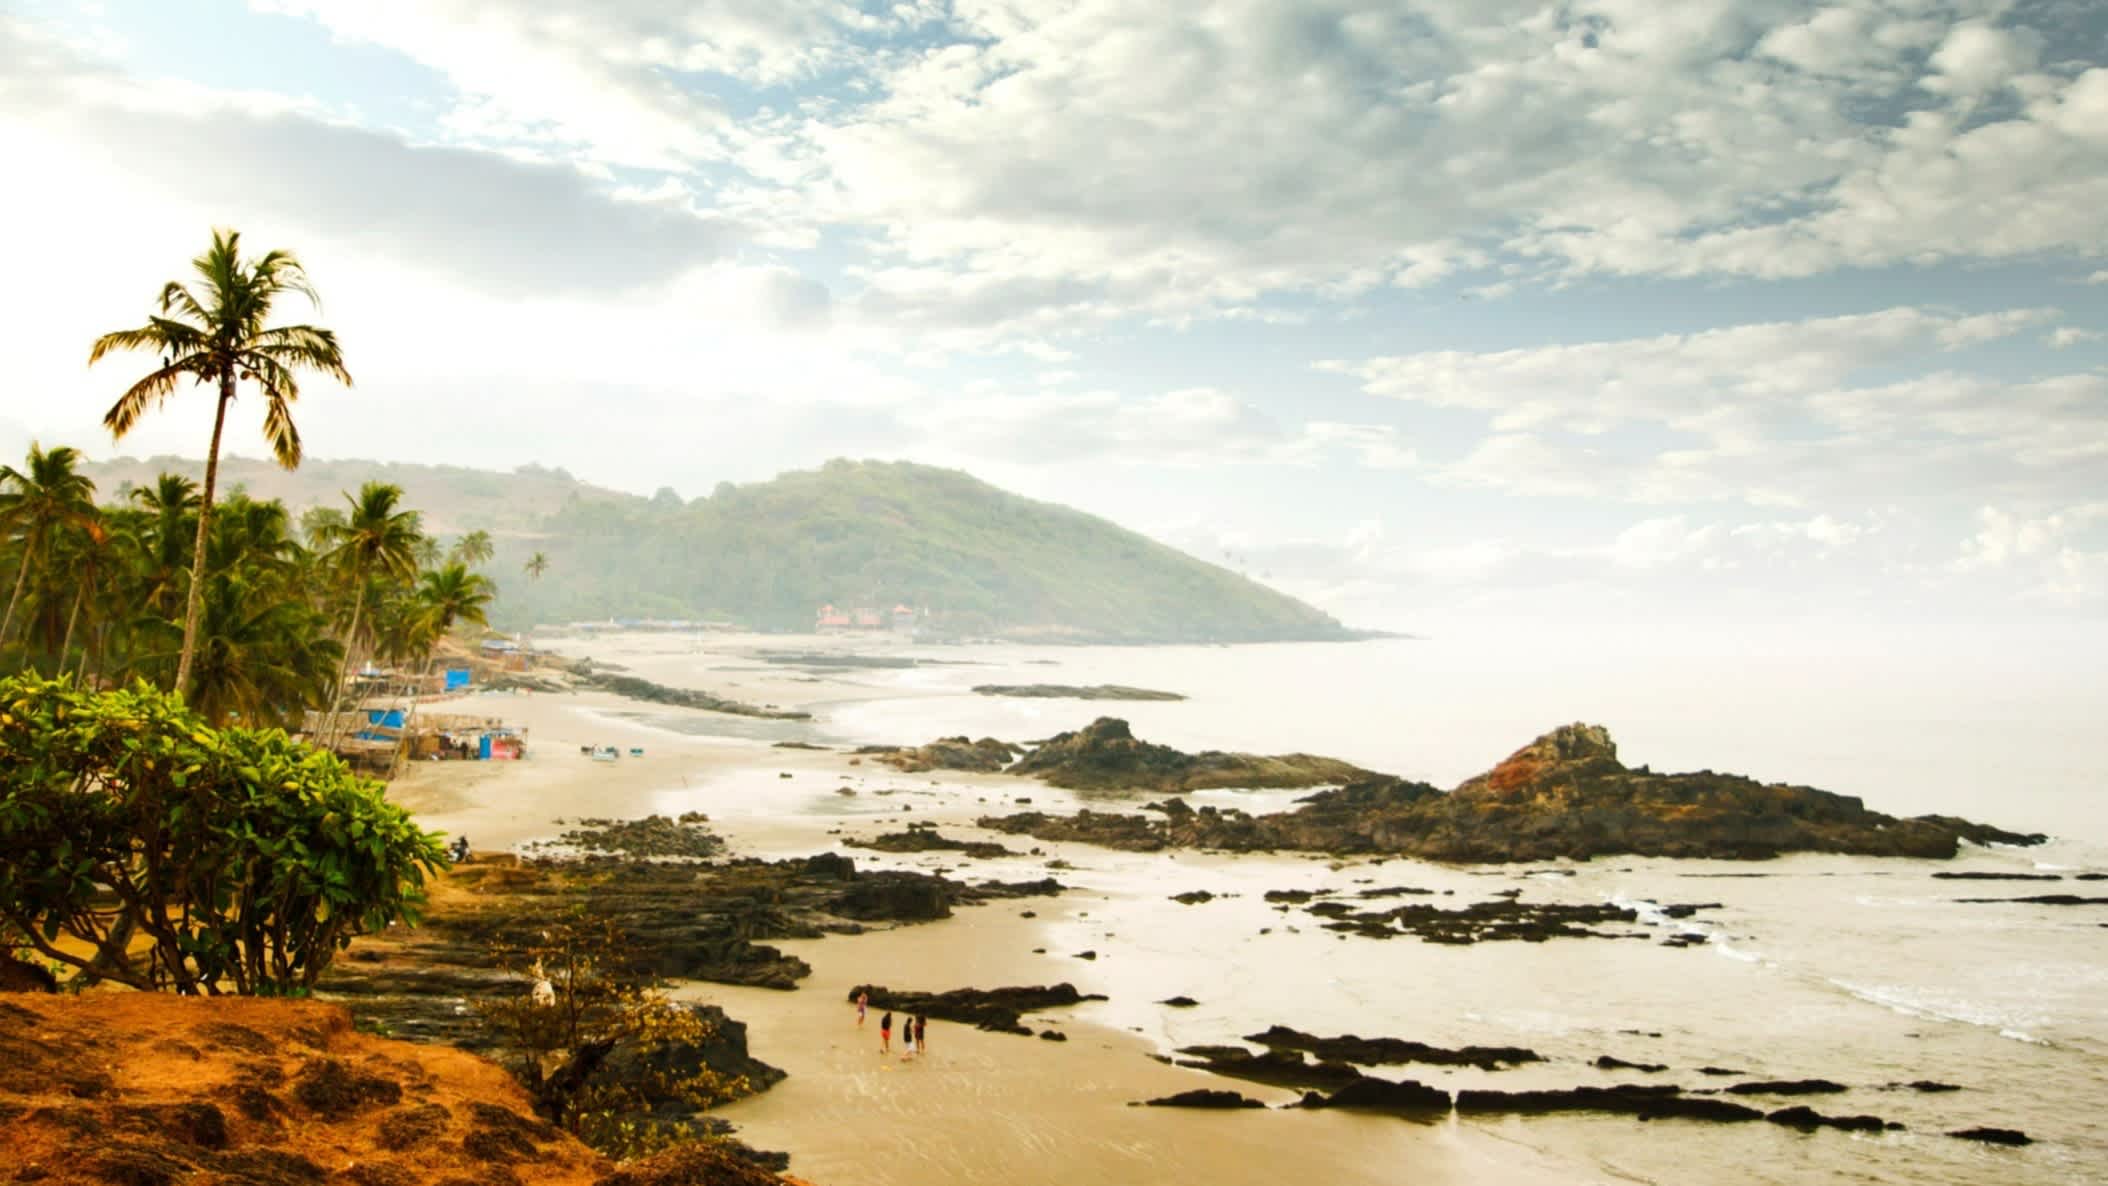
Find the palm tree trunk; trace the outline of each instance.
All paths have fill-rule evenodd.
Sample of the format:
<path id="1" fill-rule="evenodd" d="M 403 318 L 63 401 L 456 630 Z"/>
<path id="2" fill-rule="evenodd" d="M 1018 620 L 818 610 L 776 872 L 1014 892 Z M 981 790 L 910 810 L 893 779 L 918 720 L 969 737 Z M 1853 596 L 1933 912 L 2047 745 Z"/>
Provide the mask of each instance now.
<path id="1" fill-rule="evenodd" d="M 344 653 L 330 706 L 330 714 L 325 724 L 324 745 L 333 745 L 338 731 L 338 715 L 341 707 L 350 664 L 356 644 L 358 628 L 363 607 L 365 585 L 362 579 L 358 585 L 358 591 L 354 605 L 354 615 L 345 638 Z"/>
<path id="2" fill-rule="evenodd" d="M 187 596 L 183 641 L 173 690 L 180 697 L 186 695 L 199 632 L 207 557 L 207 535 L 216 487 L 218 456 L 227 408 L 234 398 L 236 378 L 233 370 L 229 369 L 220 376 L 220 392 L 208 454 L 200 503 L 191 581 Z"/>
<path id="3" fill-rule="evenodd" d="M 23 555 L 11 598 L 8 603 L 4 619 L 0 619 L 0 643 L 4 643 L 26 583 L 26 577 L 31 557 L 30 541 L 26 533 L 23 542 Z"/>
<path id="4" fill-rule="evenodd" d="M 77 588 L 76 597 L 69 615 L 68 622 L 63 641 L 55 665 L 58 672 L 62 674 L 66 664 L 66 657 L 70 651 L 71 642 L 86 590 L 86 582 Z"/>

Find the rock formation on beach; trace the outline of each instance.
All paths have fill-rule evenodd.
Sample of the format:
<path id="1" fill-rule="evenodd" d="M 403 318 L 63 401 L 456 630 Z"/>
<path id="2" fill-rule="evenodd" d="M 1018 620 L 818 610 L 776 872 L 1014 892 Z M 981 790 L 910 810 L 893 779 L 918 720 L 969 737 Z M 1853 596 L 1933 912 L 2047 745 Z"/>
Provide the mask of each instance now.
<path id="1" fill-rule="evenodd" d="M 2047 839 L 1946 816 L 1899 818 L 1870 810 L 1856 797 L 1708 771 L 1668 775 L 1623 765 L 1607 729 L 1575 723 L 1553 730 L 1448 793 L 1426 783 L 1362 772 L 1343 763 L 1294 755 L 1278 760 L 1306 773 L 1329 772 L 1340 785 L 1305 798 L 1294 810 L 1264 815 L 1188 805 L 1178 800 L 1152 805 L 1162 817 L 1087 811 L 1064 817 L 1035 812 L 981 819 L 982 827 L 1049 840 L 1073 840 L 1141 851 L 1178 847 L 1398 855 L 1461 863 L 1530 861 L 1617 855 L 1756 860 L 1796 851 L 1950 859 L 1962 843 L 2030 845 Z M 1216 761 L 1241 755 L 1190 755 L 1133 739 L 1123 722 L 1108 719 L 1044 744 L 1011 767 L 1012 773 L 1046 772 L 1056 785 L 1150 789 L 1300 785 L 1243 779 L 1260 768 Z"/>
<path id="2" fill-rule="evenodd" d="M 1054 786 L 1080 790 L 1146 790 L 1173 793 L 1216 788 L 1298 788 L 1331 785 L 1377 777 L 1370 772 L 1339 760 L 1303 754 L 1270 756 L 1212 751 L 1191 754 L 1136 739 L 1124 719 L 1100 718 L 1081 730 L 1062 733 L 1038 745 L 1007 769 L 1010 774 L 1038 777 Z"/>
<path id="3" fill-rule="evenodd" d="M 976 773 L 995 773 L 1003 771 L 1021 751 L 1020 747 L 991 738 L 984 738 L 978 741 L 960 736 L 940 739 L 920 747 L 867 746 L 858 748 L 857 753 L 906 773 L 946 770 Z"/>
<path id="4" fill-rule="evenodd" d="M 310 1001 L 93 992 L 77 996 L 11 994 L 0 998 L 0 1157 L 11 1181 L 110 1184 L 239 1183 L 293 1186 L 328 1181 L 357 1186 L 433 1186 L 531 1181 L 549 1186 L 768 1186 L 789 1181 L 743 1158 L 734 1146 L 700 1142 L 619 1167 L 535 1116 L 528 1096 L 503 1069 L 470 1054 L 356 1033 L 344 1008 Z"/>

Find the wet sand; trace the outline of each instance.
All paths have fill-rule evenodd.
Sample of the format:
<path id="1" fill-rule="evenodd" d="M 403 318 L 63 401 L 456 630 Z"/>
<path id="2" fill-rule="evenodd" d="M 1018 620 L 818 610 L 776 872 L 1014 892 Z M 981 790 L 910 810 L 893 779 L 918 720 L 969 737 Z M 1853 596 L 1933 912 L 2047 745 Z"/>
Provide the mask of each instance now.
<path id="1" fill-rule="evenodd" d="M 877 1010 L 859 1031 L 845 994 L 865 980 L 927 990 L 1060 981 L 1067 963 L 1034 952 L 1068 911 L 1043 899 L 968 907 L 946 921 L 778 945 L 810 962 L 815 972 L 792 993 L 704 984 L 684 986 L 680 995 L 717 1002 L 748 1026 L 750 1050 L 792 1076 L 773 1090 L 721 1110 L 751 1144 L 792 1152 L 794 1172 L 820 1183 L 1239 1183 L 1573 1182 L 1573 1169 L 1449 1121 L 1426 1126 L 1378 1116 L 1292 1111 L 1213 1112 L 1128 1106 L 1193 1088 L 1234 1089 L 1273 1105 L 1292 1101 L 1297 1093 L 1163 1065 L 1143 1036 L 1056 1012 L 1027 1021 L 1066 1034 L 1067 1042 L 984 1032 L 942 1021 L 931 1022 L 932 1055 L 909 1063 L 877 1053 Z M 704 805 L 733 852 L 771 856 L 847 850 L 863 865 L 930 869 L 958 865 L 937 854 L 898 858 L 839 846 L 840 830 L 868 836 L 915 819 L 964 835 L 981 802 L 1061 794 L 1007 779 L 955 774 L 906 776 L 859 763 L 840 751 L 777 749 L 766 742 L 685 735 L 624 718 L 645 708 L 659 721 L 682 713 L 598 693 L 534 693 L 467 697 L 451 710 L 499 716 L 530 731 L 526 762 L 415 762 L 389 791 L 428 827 L 469 836 L 478 848 L 508 848 L 557 834 L 565 822 L 589 815 L 625 818 Z M 707 685 L 721 694 L 802 704 L 867 697 L 875 693 L 850 669 L 818 678 L 764 671 Z M 590 651 L 668 684 L 698 665 L 693 640 L 645 639 L 623 648 L 597 641 Z M 1039 859 L 972 863 L 954 876 L 1044 876 Z M 813 799 L 839 785 L 862 788 L 837 817 L 812 813 Z M 643 746 L 644 757 L 593 762 L 580 745 Z M 1020 917 L 1022 911 L 1047 912 L 1047 923 Z M 721 657 L 727 667 L 747 661 L 735 651 Z"/>

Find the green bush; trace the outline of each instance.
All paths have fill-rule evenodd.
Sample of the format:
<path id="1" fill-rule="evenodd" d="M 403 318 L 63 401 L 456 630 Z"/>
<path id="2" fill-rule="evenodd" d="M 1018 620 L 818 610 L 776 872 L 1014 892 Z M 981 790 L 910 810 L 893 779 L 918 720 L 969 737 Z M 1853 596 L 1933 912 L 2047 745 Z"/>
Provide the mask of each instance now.
<path id="1" fill-rule="evenodd" d="M 335 756 L 294 741 L 281 731 L 209 727 L 177 698 L 144 685 L 98 692 L 26 672 L 0 681 L 0 943 L 26 947 L 73 971 L 73 982 L 107 979 L 139 988 L 196 993 L 292 994 L 307 991 L 352 937 L 399 921 L 415 922 L 426 876 L 445 864 L 440 837 L 417 828 L 405 811 L 386 800 L 379 783 L 357 777 Z"/>

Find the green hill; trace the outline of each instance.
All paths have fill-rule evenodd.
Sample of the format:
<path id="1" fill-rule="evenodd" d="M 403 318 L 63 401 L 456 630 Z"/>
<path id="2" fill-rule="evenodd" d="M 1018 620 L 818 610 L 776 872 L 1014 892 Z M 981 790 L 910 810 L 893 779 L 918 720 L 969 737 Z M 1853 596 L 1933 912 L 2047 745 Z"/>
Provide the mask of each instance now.
<path id="1" fill-rule="evenodd" d="M 762 628 L 809 629 L 819 605 L 926 608 L 937 628 L 957 633 L 1144 641 L 1241 641 L 1338 637 L 1345 633 L 1335 620 L 1306 604 L 1091 515 L 1007 493 L 960 472 L 910 464 L 838 461 L 746 486 L 721 485 L 711 496 L 684 503 L 669 497 L 625 503 L 574 503 L 546 520 L 541 540 L 500 540 L 498 572 L 515 572 L 529 550 L 546 551 L 551 569 L 539 582 L 507 581 L 502 612 L 512 622 L 552 622 L 624 616 L 727 619 Z"/>
<path id="2" fill-rule="evenodd" d="M 838 461 L 684 502 L 670 490 L 648 499 L 581 483 L 563 470 L 528 465 L 510 473 L 401 463 L 311 460 L 289 474 L 266 461 L 223 459 L 222 487 L 283 500 L 295 514 L 317 503 L 335 506 L 364 480 L 393 481 L 424 515 L 427 530 L 445 537 L 480 528 L 493 534 L 498 552 L 488 570 L 500 587 L 492 621 L 506 628 L 612 618 L 712 619 L 763 629 L 806 630 L 822 604 L 888 610 L 900 603 L 928 613 L 927 623 L 940 633 L 1117 641 L 1249 641 L 1335 638 L 1347 632 L 1316 608 L 1094 516 L 1007 493 L 961 472 L 905 463 Z M 106 499 L 163 471 L 199 474 L 195 460 L 158 456 L 85 465 Z M 545 576 L 529 580 L 522 565 L 536 551 L 550 560 Z"/>

